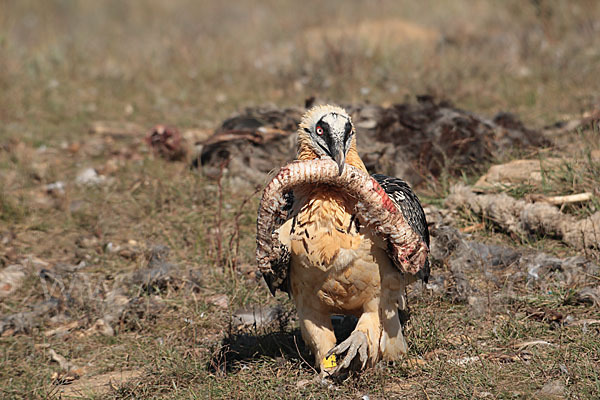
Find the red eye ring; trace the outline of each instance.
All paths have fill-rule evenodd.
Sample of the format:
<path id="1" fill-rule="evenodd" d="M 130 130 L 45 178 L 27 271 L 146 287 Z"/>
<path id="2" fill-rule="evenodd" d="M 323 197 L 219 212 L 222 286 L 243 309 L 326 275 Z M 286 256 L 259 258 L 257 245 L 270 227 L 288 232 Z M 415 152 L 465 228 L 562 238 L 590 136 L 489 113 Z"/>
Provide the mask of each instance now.
<path id="1" fill-rule="evenodd" d="M 317 126 L 316 128 L 316 132 L 319 136 L 323 135 L 324 132 L 322 127 L 321 126 Z"/>

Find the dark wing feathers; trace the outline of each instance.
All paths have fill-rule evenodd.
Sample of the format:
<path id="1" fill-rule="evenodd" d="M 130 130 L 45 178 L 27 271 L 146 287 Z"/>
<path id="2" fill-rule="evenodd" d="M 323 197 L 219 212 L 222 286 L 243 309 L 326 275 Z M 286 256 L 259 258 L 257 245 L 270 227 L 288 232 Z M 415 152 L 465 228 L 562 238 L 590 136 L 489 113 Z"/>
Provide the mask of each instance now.
<path id="1" fill-rule="evenodd" d="M 401 211 L 411 228 L 420 235 L 424 242 L 429 246 L 430 240 L 428 227 L 424 211 L 418 198 L 407 183 L 401 179 L 378 174 L 371 175 L 379 184 L 390 198 Z M 429 278 L 430 270 L 429 260 L 427 260 L 424 266 L 419 272 L 417 276 L 426 282 Z"/>
<path id="2" fill-rule="evenodd" d="M 280 242 L 275 245 L 280 246 L 279 257 L 278 259 L 271 261 L 271 272 L 263 274 L 263 277 L 270 291 L 274 296 L 277 289 L 290 293 L 289 288 L 289 282 L 288 275 L 289 271 L 290 255 L 289 249 L 282 243 Z M 291 216 L 291 212 L 294 202 L 293 192 L 288 192 L 283 194 L 286 202 L 281 211 L 276 224 L 277 229 L 286 222 Z"/>

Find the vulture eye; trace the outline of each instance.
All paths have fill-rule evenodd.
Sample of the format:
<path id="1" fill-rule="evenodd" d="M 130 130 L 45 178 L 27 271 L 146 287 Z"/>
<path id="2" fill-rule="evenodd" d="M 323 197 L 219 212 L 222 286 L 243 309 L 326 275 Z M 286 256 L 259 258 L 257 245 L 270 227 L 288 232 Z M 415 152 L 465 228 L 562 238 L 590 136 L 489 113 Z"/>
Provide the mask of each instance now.
<path id="1" fill-rule="evenodd" d="M 324 132 L 322 127 L 321 126 L 317 126 L 316 128 L 316 132 L 319 136 L 323 135 Z"/>

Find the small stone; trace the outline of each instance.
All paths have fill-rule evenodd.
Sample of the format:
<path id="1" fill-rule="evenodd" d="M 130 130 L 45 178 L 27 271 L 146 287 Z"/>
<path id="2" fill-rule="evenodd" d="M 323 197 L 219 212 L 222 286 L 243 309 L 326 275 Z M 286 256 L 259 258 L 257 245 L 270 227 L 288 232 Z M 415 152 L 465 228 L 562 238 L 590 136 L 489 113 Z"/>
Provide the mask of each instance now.
<path id="1" fill-rule="evenodd" d="M 120 248 L 118 245 L 114 245 L 112 242 L 108 242 L 105 246 L 105 251 L 109 253 L 114 253 L 120 250 Z"/>
<path id="2" fill-rule="evenodd" d="M 98 174 L 94 168 L 86 168 L 79 173 L 76 178 L 75 181 L 76 184 L 82 186 L 94 186 L 102 184 L 106 182 L 107 180 L 106 176 Z"/>
<path id="3" fill-rule="evenodd" d="M 56 181 L 58 182 L 51 183 L 44 186 L 44 189 L 48 194 L 56 196 L 61 196 L 65 194 L 65 186 L 64 182 L 60 181 Z"/>
<path id="4" fill-rule="evenodd" d="M 221 104 L 225 103 L 228 99 L 227 95 L 223 93 L 217 93 L 216 97 L 215 95 L 215 101 L 220 104 Z"/>
<path id="5" fill-rule="evenodd" d="M 115 336 L 115 332 L 114 330 L 109 323 L 108 323 L 103 319 L 98 319 L 90 329 L 90 333 L 94 332 L 100 334 L 104 336 Z"/>

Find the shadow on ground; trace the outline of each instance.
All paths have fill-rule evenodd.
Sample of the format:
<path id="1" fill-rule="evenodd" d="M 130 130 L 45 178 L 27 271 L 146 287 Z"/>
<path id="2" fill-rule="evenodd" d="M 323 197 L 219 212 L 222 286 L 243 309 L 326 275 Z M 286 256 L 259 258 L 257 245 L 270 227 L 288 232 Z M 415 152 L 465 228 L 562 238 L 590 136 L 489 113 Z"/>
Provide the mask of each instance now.
<path id="1" fill-rule="evenodd" d="M 291 330 L 286 329 L 287 319 L 279 319 L 280 329 L 276 332 L 266 332 L 263 328 L 251 330 L 237 331 L 231 328 L 219 345 L 210 360 L 207 367 L 212 372 L 233 372 L 244 368 L 245 363 L 266 358 L 277 360 L 294 360 L 300 362 L 306 369 L 313 369 L 313 357 L 303 340 L 299 328 Z M 354 329 L 358 320 L 352 316 L 333 316 L 332 321 L 337 341 L 339 343 L 346 339 Z"/>

